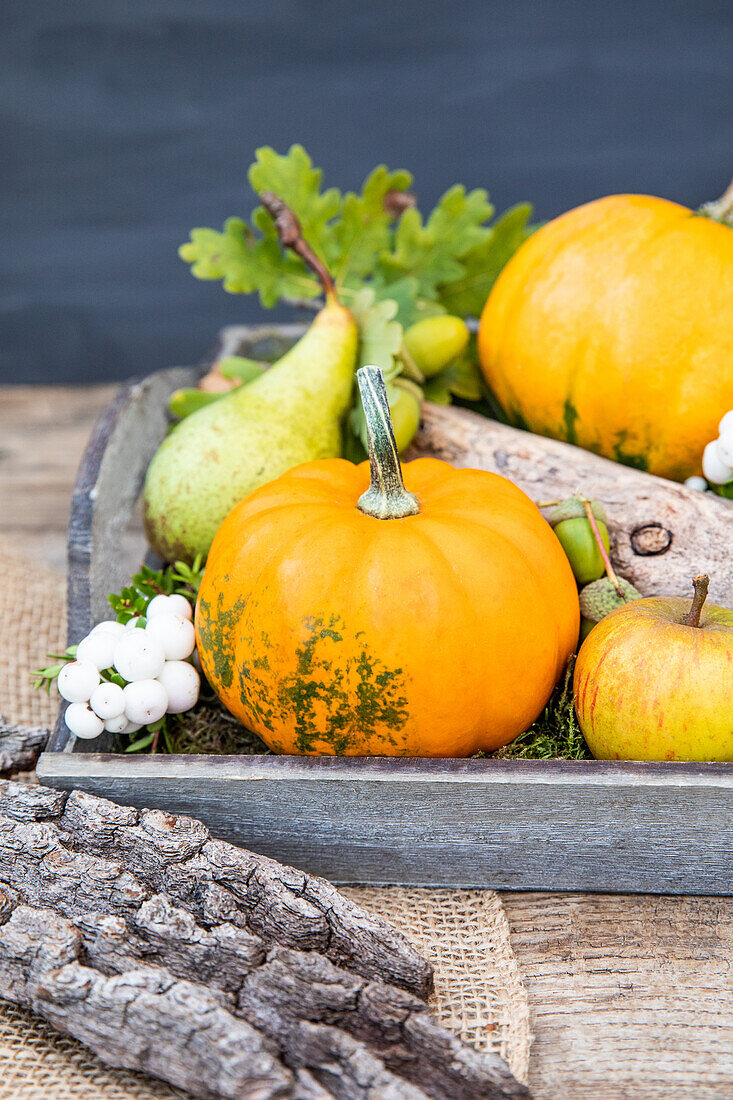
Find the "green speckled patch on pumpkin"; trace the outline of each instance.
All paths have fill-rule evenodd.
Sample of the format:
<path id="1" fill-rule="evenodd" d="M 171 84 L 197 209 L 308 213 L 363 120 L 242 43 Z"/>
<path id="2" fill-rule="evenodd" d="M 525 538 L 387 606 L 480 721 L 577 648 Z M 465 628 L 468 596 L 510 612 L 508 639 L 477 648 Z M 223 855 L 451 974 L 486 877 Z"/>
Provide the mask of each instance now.
<path id="1" fill-rule="evenodd" d="M 199 603 L 198 616 L 198 629 L 207 658 L 212 662 L 215 679 L 226 688 L 232 687 L 234 671 L 235 632 L 246 603 L 246 597 L 240 596 L 228 610 L 223 609 L 224 594 L 220 591 L 217 596 L 217 605 L 213 613 L 209 602 L 201 599 Z"/>
<path id="2" fill-rule="evenodd" d="M 268 683 L 257 674 L 263 663 L 263 639 L 259 640 L 257 660 L 240 670 L 240 691 L 242 702 L 257 723 L 271 732 L 275 725 L 292 722 L 295 732 L 295 745 L 299 752 L 313 752 L 326 745 L 338 756 L 359 748 L 369 739 L 379 736 L 393 747 L 399 745 L 396 737 L 408 721 L 408 707 L 403 669 L 389 669 L 355 637 L 355 645 L 343 644 L 345 633 L 342 620 L 334 614 L 328 618 L 307 617 L 302 621 L 303 637 L 295 652 L 297 669 L 276 684 L 272 699 Z M 344 662 L 343 652 L 352 652 L 357 651 Z"/>
<path id="3" fill-rule="evenodd" d="M 628 435 L 627 430 L 621 430 L 617 435 L 613 450 L 615 460 L 620 463 L 644 472 L 648 471 L 648 461 L 647 456 L 641 453 L 628 452 L 624 449 Z"/>
<path id="4" fill-rule="evenodd" d="M 524 431 L 530 432 L 531 430 L 529 425 L 522 412 L 516 408 L 509 408 L 507 411 L 507 418 L 511 426 Z"/>
<path id="5" fill-rule="evenodd" d="M 578 412 L 570 398 L 566 398 L 563 409 L 563 420 L 565 432 L 565 438 L 567 442 L 573 445 L 577 445 L 577 440 L 576 423 L 579 418 Z"/>

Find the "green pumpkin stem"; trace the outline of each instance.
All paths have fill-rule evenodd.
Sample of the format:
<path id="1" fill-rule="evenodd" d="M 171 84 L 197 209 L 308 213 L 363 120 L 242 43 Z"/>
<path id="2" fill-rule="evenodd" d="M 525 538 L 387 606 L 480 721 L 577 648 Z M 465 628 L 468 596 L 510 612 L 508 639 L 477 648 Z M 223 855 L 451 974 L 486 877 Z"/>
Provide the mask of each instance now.
<path id="1" fill-rule="evenodd" d="M 698 628 L 700 625 L 701 614 L 708 594 L 709 584 L 709 576 L 705 574 L 700 574 L 693 579 L 694 594 L 690 610 L 684 622 L 684 625 Z"/>
<path id="2" fill-rule="evenodd" d="M 602 538 L 590 500 L 583 500 L 583 507 L 604 564 L 607 576 L 620 598 L 625 602 L 626 600 L 622 584 L 614 569 Z"/>
<path id="3" fill-rule="evenodd" d="M 363 366 L 356 373 L 366 421 L 371 477 L 370 487 L 359 499 L 358 508 L 366 514 L 379 519 L 396 519 L 418 514 L 419 503 L 416 497 L 405 489 L 392 423 L 383 373 L 380 368 L 373 366 Z"/>
<path id="4" fill-rule="evenodd" d="M 699 208 L 698 213 L 728 226 L 733 227 L 733 180 L 730 184 L 722 196 L 717 200 L 704 204 Z"/>

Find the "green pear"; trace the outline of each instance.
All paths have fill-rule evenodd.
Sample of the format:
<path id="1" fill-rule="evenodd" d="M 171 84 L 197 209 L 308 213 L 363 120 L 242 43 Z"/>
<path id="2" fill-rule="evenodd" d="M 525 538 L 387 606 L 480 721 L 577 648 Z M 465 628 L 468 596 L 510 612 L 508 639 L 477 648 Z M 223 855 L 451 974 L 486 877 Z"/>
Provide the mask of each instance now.
<path id="1" fill-rule="evenodd" d="M 144 523 L 150 546 L 165 560 L 192 561 L 197 554 L 206 555 L 216 532 L 224 517 L 241 498 L 294 466 L 308 461 L 341 456 L 343 418 L 350 404 L 357 350 L 357 326 L 350 312 L 329 293 L 326 304 L 303 337 L 285 356 L 257 379 L 184 418 L 163 441 L 148 468 L 143 497 Z"/>

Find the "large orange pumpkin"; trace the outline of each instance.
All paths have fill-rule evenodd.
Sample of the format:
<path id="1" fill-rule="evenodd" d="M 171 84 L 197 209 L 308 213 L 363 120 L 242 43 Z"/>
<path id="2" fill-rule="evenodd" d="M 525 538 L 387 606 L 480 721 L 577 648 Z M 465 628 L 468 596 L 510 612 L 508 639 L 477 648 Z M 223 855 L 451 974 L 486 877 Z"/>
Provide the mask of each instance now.
<path id="1" fill-rule="evenodd" d="M 615 195 L 584 205 L 547 224 L 526 241 L 505 267 L 492 290 L 481 319 L 478 346 L 484 375 L 511 421 L 534 432 L 562 439 L 629 465 L 679 481 L 700 471 L 703 447 L 717 435 L 718 421 L 733 405 L 733 190 L 717 204 L 709 204 L 715 217 L 703 216 L 673 202 L 642 195 Z"/>
<path id="2" fill-rule="evenodd" d="M 358 466 L 339 459 L 305 463 L 250 494 L 232 510 L 213 539 L 195 613 L 198 649 L 204 672 L 226 707 L 278 753 L 426 756 L 465 756 L 503 746 L 532 723 L 544 706 L 578 637 L 579 611 L 575 581 L 559 542 L 530 499 L 506 479 L 488 472 L 454 468 L 439 460 L 421 459 L 405 465 L 403 484 L 380 371 L 364 367 L 360 377 L 368 423 L 373 434 L 371 488 L 368 462 Z"/>

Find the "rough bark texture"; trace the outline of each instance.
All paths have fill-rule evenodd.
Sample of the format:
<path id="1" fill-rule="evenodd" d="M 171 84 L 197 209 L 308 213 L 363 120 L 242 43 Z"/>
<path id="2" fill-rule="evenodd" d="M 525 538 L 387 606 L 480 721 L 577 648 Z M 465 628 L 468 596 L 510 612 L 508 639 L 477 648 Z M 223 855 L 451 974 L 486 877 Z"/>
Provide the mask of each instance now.
<path id="1" fill-rule="evenodd" d="M 31 728 L 10 724 L 0 714 L 0 777 L 7 777 L 20 772 L 32 770 L 49 737 L 50 732 L 47 728 L 35 727 Z"/>
<path id="2" fill-rule="evenodd" d="M 489 470 L 509 478 L 538 503 L 567 497 L 578 492 L 601 501 L 608 513 L 613 565 L 645 595 L 665 594 L 692 597 L 691 577 L 703 571 L 711 576 L 711 602 L 733 607 L 733 555 L 729 554 L 733 528 L 733 504 L 710 493 L 699 493 L 672 482 L 631 469 L 569 445 L 505 426 L 465 410 L 426 403 L 422 409 L 423 423 L 410 456 L 425 455 L 441 458 L 455 465 Z"/>
<path id="3" fill-rule="evenodd" d="M 81 792 L 65 793 L 0 780 L 0 996 L 29 1006 L 60 1029 L 75 1035 L 111 1064 L 144 1070 L 205 1097 L 369 1100 L 490 1100 L 529 1095 L 498 1058 L 470 1050 L 431 1018 L 423 997 L 430 987 L 431 970 L 403 937 L 350 902 L 326 882 L 210 838 L 207 829 L 195 819 L 122 806 Z"/>

